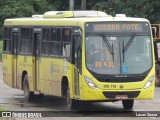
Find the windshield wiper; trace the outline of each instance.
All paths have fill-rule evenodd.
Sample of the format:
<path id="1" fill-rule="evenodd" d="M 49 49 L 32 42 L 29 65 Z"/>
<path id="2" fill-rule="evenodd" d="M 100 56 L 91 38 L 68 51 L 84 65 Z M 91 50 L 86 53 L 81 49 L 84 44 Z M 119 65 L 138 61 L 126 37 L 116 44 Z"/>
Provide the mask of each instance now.
<path id="1" fill-rule="evenodd" d="M 104 34 L 102 34 L 102 37 L 108 50 L 111 55 L 114 55 L 113 48 L 113 42 L 112 44 L 112 48 L 108 40 Z"/>
<path id="2" fill-rule="evenodd" d="M 124 51 L 124 39 L 122 43 L 123 47 L 123 51 L 122 49 L 123 57 L 123 63 L 124 61 L 125 56 Z"/>
<path id="3" fill-rule="evenodd" d="M 123 63 L 124 61 L 125 56 L 124 52 L 127 51 L 127 50 L 132 43 L 135 37 L 136 33 L 133 33 L 126 45 L 124 48 L 124 39 L 122 42 L 123 47 L 122 51 L 123 55 Z"/>
<path id="4" fill-rule="evenodd" d="M 133 33 L 130 39 L 129 40 L 124 48 L 124 45 L 123 45 L 123 49 L 122 52 L 128 51 L 127 50 L 133 41 L 135 37 L 136 33 Z M 124 44 L 124 43 L 123 44 Z"/>

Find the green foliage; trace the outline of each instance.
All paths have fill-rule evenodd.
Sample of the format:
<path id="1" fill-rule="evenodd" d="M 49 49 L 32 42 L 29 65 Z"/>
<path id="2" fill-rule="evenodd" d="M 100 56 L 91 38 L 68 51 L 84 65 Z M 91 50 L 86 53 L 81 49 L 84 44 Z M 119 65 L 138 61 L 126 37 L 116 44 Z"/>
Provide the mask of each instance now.
<path id="1" fill-rule="evenodd" d="M 1 10 L 0 15 L 0 40 L 2 37 L 2 28 L 4 20 L 8 18 L 26 17 L 29 17 L 33 15 L 34 14 L 42 14 L 47 11 L 52 10 L 56 10 L 58 6 L 55 7 L 53 4 L 51 4 L 45 0 L 2 0 L 4 1 L 0 1 L 0 12 Z"/>
<path id="2" fill-rule="evenodd" d="M 0 106 L 0 111 L 9 111 L 5 108 Z"/>
<path id="3" fill-rule="evenodd" d="M 108 14 L 115 16 L 115 14 L 125 13 L 127 16 L 137 17 L 141 17 L 149 19 L 151 22 L 152 23 L 159 23 L 160 21 L 160 0 L 86 0 L 87 4 L 87 7 L 86 5 L 87 10 L 100 10 L 104 11 Z M 4 20 L 8 18 L 27 17 L 29 17 L 34 14 L 42 14 L 46 12 L 46 11 L 61 10 L 68 10 L 69 8 L 69 0 L 0 0 L 0 39 L 2 39 L 2 28 Z M 81 6 L 81 1 L 83 0 L 73 0 L 75 1 L 75 5 L 74 9 L 76 10 L 80 10 Z"/>
<path id="4" fill-rule="evenodd" d="M 159 23 L 160 21 L 160 8 L 159 10 L 160 5 L 160 1 L 158 0 L 152 0 L 154 1 L 148 0 L 104 0 L 100 2 L 98 2 L 91 8 L 93 9 L 105 11 L 107 14 L 111 14 L 111 15 L 115 16 L 115 14 L 121 14 L 119 13 L 123 14 L 121 13 L 128 15 L 126 16 L 139 17 L 146 18 L 150 20 L 152 24 L 153 23 Z"/>

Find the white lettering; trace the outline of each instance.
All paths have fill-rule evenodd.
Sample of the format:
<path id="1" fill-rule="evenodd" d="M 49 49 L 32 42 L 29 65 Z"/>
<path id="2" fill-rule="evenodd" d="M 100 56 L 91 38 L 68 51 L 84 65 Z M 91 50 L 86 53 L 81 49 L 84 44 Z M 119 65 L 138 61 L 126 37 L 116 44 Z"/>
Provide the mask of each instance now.
<path id="1" fill-rule="evenodd" d="M 139 117 L 146 117 L 147 115 L 145 113 L 141 114 L 140 113 L 136 113 L 136 116 Z"/>
<path id="2" fill-rule="evenodd" d="M 41 113 L 28 113 L 28 117 L 42 117 Z"/>
<path id="3" fill-rule="evenodd" d="M 154 113 L 155 114 L 151 113 L 147 113 L 147 116 L 150 117 L 158 117 L 158 115 Z"/>
<path id="4" fill-rule="evenodd" d="M 13 112 L 12 115 L 12 117 L 42 117 L 42 114 L 40 113 L 21 113 Z"/>

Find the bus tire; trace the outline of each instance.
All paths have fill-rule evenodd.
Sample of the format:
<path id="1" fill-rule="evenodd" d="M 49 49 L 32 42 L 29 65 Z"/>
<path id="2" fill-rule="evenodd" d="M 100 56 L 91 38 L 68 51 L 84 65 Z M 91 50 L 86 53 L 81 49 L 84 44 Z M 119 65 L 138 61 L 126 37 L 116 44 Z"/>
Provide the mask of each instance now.
<path id="1" fill-rule="evenodd" d="M 78 105 L 79 102 L 77 100 L 71 99 L 70 94 L 70 90 L 68 86 L 67 91 L 67 110 L 69 111 L 73 110 L 78 109 L 79 103 Z"/>
<path id="2" fill-rule="evenodd" d="M 34 95 L 34 98 L 39 101 L 43 99 L 44 98 L 44 94 L 40 94 L 38 95 Z"/>
<path id="3" fill-rule="evenodd" d="M 27 73 L 24 77 L 23 84 L 24 96 L 25 100 L 30 101 L 32 101 L 34 98 L 34 92 L 31 92 L 29 88 L 28 77 Z"/>
<path id="4" fill-rule="evenodd" d="M 131 110 L 132 109 L 134 104 L 134 100 L 122 100 L 123 108 L 126 110 Z"/>

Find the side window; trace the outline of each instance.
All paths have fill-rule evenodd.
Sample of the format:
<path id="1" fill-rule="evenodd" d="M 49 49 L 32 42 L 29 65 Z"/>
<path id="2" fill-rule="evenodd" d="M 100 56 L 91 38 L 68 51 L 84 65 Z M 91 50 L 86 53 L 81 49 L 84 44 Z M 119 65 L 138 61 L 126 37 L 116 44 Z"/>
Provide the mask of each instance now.
<path id="1" fill-rule="evenodd" d="M 21 33 L 20 46 L 20 53 L 24 53 L 27 54 L 31 52 L 31 38 L 30 40 L 31 33 L 30 28 L 21 28 Z"/>
<path id="2" fill-rule="evenodd" d="M 51 34 L 50 49 L 50 54 L 56 56 L 61 56 L 61 29 L 59 28 L 52 28 L 51 30 Z"/>
<path id="3" fill-rule="evenodd" d="M 50 28 L 43 28 L 42 33 L 42 43 L 41 50 L 41 54 L 46 55 L 50 54 L 49 53 L 49 48 L 50 34 Z"/>
<path id="4" fill-rule="evenodd" d="M 62 51 L 61 49 L 62 53 L 62 56 L 65 57 L 70 57 L 71 49 L 71 28 L 63 28 L 62 33 Z"/>
<path id="5" fill-rule="evenodd" d="M 7 27 L 5 28 L 4 29 L 4 36 L 3 47 L 3 51 L 6 52 L 11 52 L 11 28 Z"/>

